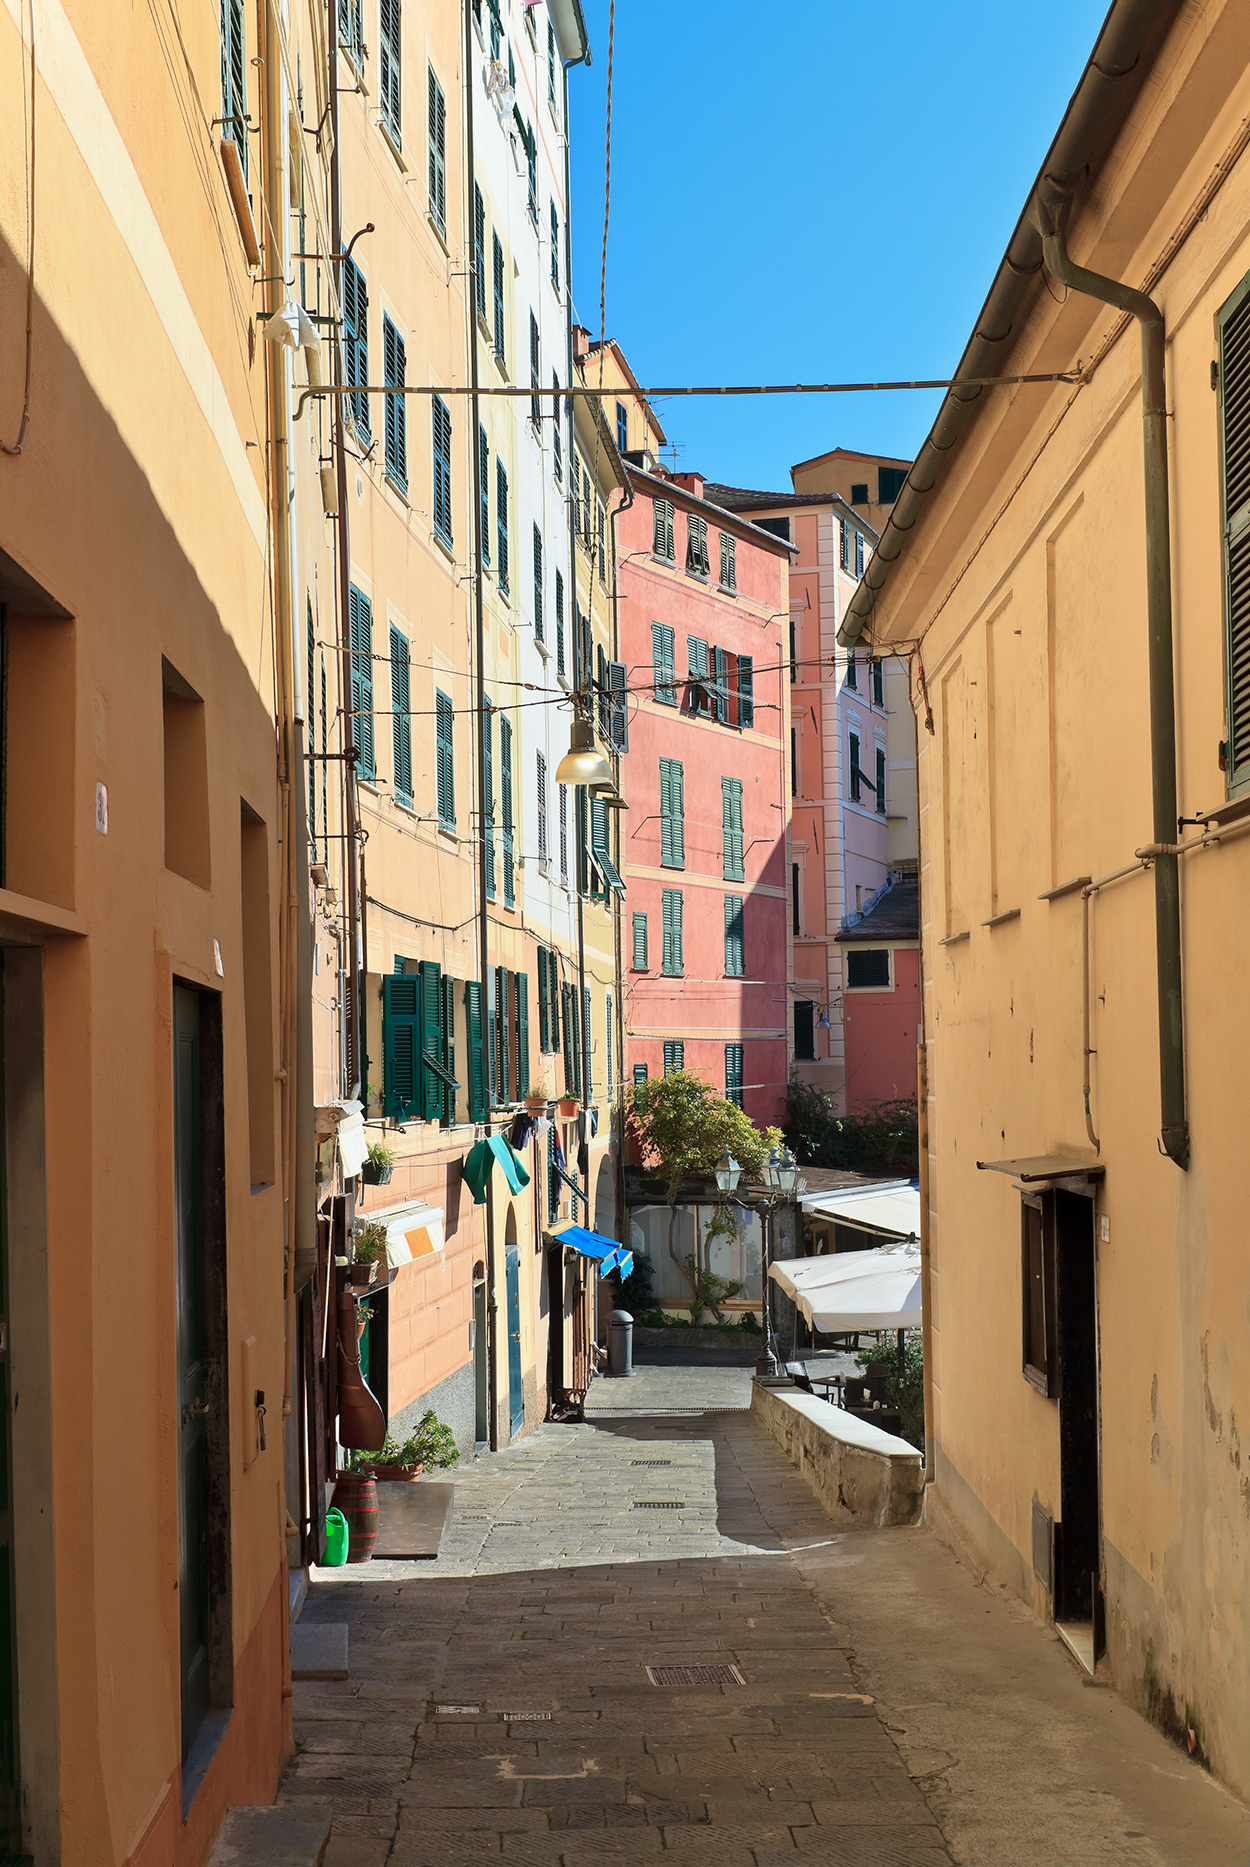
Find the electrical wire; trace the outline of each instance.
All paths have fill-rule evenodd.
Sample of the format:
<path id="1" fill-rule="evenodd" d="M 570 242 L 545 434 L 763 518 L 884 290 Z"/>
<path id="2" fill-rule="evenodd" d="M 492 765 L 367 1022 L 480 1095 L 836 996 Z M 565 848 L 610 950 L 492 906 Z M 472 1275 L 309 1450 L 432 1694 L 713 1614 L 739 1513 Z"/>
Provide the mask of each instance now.
<path id="1" fill-rule="evenodd" d="M 24 398 L 21 420 L 16 442 L 12 445 L 0 441 L 0 451 L 11 458 L 21 454 L 28 431 L 30 419 L 33 353 L 33 315 L 36 239 L 36 53 L 34 0 L 30 2 L 30 104 L 28 125 L 23 88 L 23 116 L 24 146 L 28 139 L 27 169 L 27 225 L 28 247 L 24 381 Z"/>

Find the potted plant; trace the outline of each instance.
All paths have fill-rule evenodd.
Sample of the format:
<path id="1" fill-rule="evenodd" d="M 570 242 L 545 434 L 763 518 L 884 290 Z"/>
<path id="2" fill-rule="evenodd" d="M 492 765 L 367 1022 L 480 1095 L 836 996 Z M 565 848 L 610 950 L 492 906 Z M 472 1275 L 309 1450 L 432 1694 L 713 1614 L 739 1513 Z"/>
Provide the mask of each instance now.
<path id="1" fill-rule="evenodd" d="M 356 1289 L 366 1289 L 376 1280 L 386 1249 L 386 1226 L 381 1221 L 368 1219 L 356 1222 L 352 1234 L 352 1257 L 348 1269 L 348 1282 Z"/>
<path id="2" fill-rule="evenodd" d="M 395 1155 L 383 1142 L 374 1142 L 369 1144 L 365 1161 L 362 1168 L 361 1178 L 365 1184 L 378 1185 L 386 1185 L 391 1181 Z"/>
<path id="3" fill-rule="evenodd" d="M 433 1469 L 446 1468 L 458 1461 L 459 1454 L 451 1428 L 439 1419 L 432 1409 L 427 1409 L 413 1432 L 399 1443 L 388 1434 L 381 1451 L 371 1453 L 361 1452 L 353 1454 L 349 1462 L 352 1468 L 367 1473 L 379 1481 L 414 1482 L 426 1467 Z"/>
<path id="4" fill-rule="evenodd" d="M 565 1119 L 571 1119 L 578 1113 L 580 1102 L 578 1096 L 566 1090 L 559 1098 L 559 1114 Z"/>
<path id="5" fill-rule="evenodd" d="M 525 1106 L 532 1111 L 544 1110 L 551 1099 L 551 1091 L 546 1077 L 540 1074 L 524 1097 Z"/>

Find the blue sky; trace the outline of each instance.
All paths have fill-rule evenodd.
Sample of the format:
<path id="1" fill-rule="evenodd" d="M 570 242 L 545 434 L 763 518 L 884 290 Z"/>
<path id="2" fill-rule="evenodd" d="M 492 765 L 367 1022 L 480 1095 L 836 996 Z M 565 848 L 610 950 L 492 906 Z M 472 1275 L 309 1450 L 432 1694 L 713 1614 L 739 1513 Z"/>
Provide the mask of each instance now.
<path id="1" fill-rule="evenodd" d="M 642 383 L 847 380 L 947 376 L 954 368 L 1033 179 L 1095 41 L 1108 0 L 1037 0 L 1014 7 L 969 0 L 952 9 L 925 3 L 747 5 L 741 0 L 617 0 L 615 38 L 611 212 L 607 274 L 607 323 Z M 940 395 L 900 394 L 669 403 L 658 410 L 681 469 L 744 486 L 788 488 L 790 464 L 837 445 L 910 457 L 929 429 Z M 574 294 L 579 320 L 598 333 L 608 0 L 583 0 L 595 62 L 572 71 Z"/>

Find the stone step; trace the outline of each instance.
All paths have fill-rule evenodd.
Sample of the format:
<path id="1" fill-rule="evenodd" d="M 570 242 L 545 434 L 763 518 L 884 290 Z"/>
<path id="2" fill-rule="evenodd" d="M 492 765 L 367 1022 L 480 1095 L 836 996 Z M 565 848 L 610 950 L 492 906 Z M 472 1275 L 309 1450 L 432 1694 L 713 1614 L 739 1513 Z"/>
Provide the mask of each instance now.
<path id="1" fill-rule="evenodd" d="M 330 1811 L 306 1806 L 279 1805 L 229 1808 L 209 1858 L 208 1867 L 322 1867 L 330 1838 L 331 1818 Z"/>

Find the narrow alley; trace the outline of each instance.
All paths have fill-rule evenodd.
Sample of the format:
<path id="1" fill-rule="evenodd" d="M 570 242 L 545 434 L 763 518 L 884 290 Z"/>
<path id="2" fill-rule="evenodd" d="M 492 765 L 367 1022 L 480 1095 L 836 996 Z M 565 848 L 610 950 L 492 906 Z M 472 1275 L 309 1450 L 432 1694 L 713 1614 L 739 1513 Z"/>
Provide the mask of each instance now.
<path id="1" fill-rule="evenodd" d="M 1244 1810 L 1106 1688 L 1089 1690 L 1052 1633 L 960 1565 L 928 1529 L 841 1535 L 751 1412 L 745 1369 L 643 1368 L 631 1382 L 595 1382 L 583 1426 L 545 1426 L 515 1446 L 455 1472 L 455 1507 L 436 1562 L 383 1562 L 316 1574 L 302 1620 L 349 1623 L 349 1679 L 295 1685 L 296 1750 L 278 1801 L 322 1803 L 334 1813 L 327 1867 L 444 1867 L 494 1858 L 535 1867 L 579 1867 L 651 1857 L 752 1867 L 799 1859 L 839 1867 L 935 1867 L 937 1863 L 1199 1863 L 1213 1867 L 1245 1861 Z"/>

